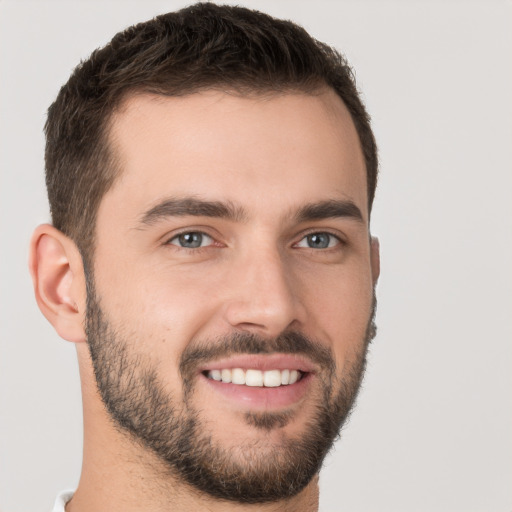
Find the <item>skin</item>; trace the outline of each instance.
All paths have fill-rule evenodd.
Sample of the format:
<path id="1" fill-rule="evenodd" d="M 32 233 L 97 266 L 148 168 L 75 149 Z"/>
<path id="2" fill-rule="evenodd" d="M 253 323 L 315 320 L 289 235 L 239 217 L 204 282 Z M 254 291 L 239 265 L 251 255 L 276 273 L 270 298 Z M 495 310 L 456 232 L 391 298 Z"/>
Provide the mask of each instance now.
<path id="1" fill-rule="evenodd" d="M 116 329 L 123 331 L 132 351 L 151 356 L 166 389 L 179 402 L 184 392 L 177 367 L 180 355 L 194 339 L 214 339 L 240 330 L 271 338 L 287 330 L 297 330 L 331 348 L 339 377 L 362 346 L 379 269 L 378 243 L 369 234 L 365 165 L 355 127 L 344 104 L 330 89 L 314 95 L 298 94 L 245 97 L 211 91 L 178 98 L 139 95 L 128 97 L 113 120 L 110 139 L 123 173 L 103 198 L 98 211 L 94 263 L 95 287 L 104 311 Z M 48 224 L 38 227 L 32 241 L 30 265 L 39 306 L 62 337 L 76 343 L 81 376 L 84 410 L 84 454 L 82 475 L 75 495 L 67 508 L 68 512 L 106 511 L 173 510 L 318 510 L 318 480 L 317 476 L 301 493 L 287 501 L 262 505 L 242 505 L 216 501 L 185 486 L 177 476 L 171 478 L 155 456 L 113 425 L 97 391 L 84 331 L 86 292 L 82 260 L 74 243 Z M 300 436 L 321 394 L 321 380 L 312 378 L 304 395 L 284 408 L 292 413 L 290 421 L 282 428 L 265 431 L 247 424 L 241 411 L 266 411 L 266 405 L 245 406 L 212 390 L 205 379 L 198 378 L 192 400 L 219 443 L 228 448 L 244 442 L 265 440 L 269 457 L 284 437 Z M 142 223 L 143 215 L 166 198 L 186 197 L 232 204 L 244 210 L 243 217 L 233 219 L 192 215 L 163 217 Z M 362 218 L 351 216 L 301 220 L 295 214 L 306 205 L 330 200 L 350 202 L 358 208 Z M 201 231 L 209 236 L 199 250 L 179 247 L 177 234 Z M 306 245 L 308 233 L 331 233 L 330 247 L 317 250 Z"/>

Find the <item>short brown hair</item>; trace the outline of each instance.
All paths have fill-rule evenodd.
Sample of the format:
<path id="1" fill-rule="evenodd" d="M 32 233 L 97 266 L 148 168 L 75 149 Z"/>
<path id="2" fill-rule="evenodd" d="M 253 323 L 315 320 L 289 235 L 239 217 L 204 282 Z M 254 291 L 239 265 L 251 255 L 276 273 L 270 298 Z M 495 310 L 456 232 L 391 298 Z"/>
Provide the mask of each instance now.
<path id="1" fill-rule="evenodd" d="M 376 186 L 378 166 L 377 150 L 368 115 L 357 91 L 353 74 L 344 57 L 331 47 L 314 39 L 301 27 L 289 21 L 280 20 L 259 12 L 240 7 L 200 3 L 130 27 L 117 34 L 105 47 L 95 50 L 88 59 L 79 64 L 50 107 L 46 124 L 46 181 L 53 224 L 74 240 L 84 257 L 92 255 L 96 214 L 102 198 L 114 182 L 119 171 L 108 145 L 109 122 L 120 103 L 130 92 L 142 91 L 171 96 L 185 95 L 207 89 L 228 89 L 242 94 L 291 91 L 314 92 L 326 86 L 333 88 L 349 110 L 359 136 L 367 171 L 368 207 L 370 211 Z"/>

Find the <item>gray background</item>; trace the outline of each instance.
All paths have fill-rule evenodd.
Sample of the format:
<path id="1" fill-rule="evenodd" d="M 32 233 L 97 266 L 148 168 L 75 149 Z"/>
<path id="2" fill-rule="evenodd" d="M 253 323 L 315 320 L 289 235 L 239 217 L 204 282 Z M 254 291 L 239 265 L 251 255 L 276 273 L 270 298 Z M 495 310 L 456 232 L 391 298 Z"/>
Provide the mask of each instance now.
<path id="1" fill-rule="evenodd" d="M 373 120 L 381 154 L 381 180 L 371 224 L 382 245 L 382 275 L 379 286 L 378 336 L 372 347 L 369 368 L 358 406 L 322 473 L 321 506 L 324 512 L 512 511 L 512 171 L 512 3 L 508 1 L 255 1 L 239 2 L 303 24 L 313 35 L 342 49 L 353 65 Z M 58 490 L 75 486 L 79 478 L 82 432 L 79 381 L 73 345 L 59 339 L 36 307 L 26 266 L 28 242 L 34 225 L 48 220 L 43 174 L 43 125 L 47 108 L 77 62 L 125 26 L 186 4 L 180 1 L 98 2 L 0 1 L 0 290 L 0 511 L 48 511 Z"/>

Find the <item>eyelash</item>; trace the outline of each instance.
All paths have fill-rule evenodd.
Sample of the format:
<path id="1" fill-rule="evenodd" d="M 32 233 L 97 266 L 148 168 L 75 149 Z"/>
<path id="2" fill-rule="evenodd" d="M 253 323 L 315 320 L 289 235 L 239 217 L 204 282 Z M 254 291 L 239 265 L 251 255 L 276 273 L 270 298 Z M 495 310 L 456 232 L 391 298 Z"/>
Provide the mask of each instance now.
<path id="1" fill-rule="evenodd" d="M 338 235 L 333 233 L 329 231 L 310 231 L 312 232 L 305 233 L 298 242 L 295 243 L 294 246 L 298 246 L 298 244 L 302 242 L 309 237 L 315 235 L 326 235 L 330 237 L 329 245 L 333 238 L 336 242 L 334 246 L 330 247 L 321 248 L 305 247 L 304 248 L 313 250 L 318 251 L 326 251 L 330 249 L 334 250 L 336 247 L 346 245 L 345 241 Z"/>
<path id="2" fill-rule="evenodd" d="M 192 251 L 195 253 L 199 253 L 203 250 L 207 250 L 216 244 L 214 237 L 203 231 L 197 230 L 191 230 L 185 231 L 176 234 L 165 243 L 165 245 L 172 245 L 179 250 Z M 299 241 L 294 243 L 292 247 L 298 247 L 298 244 L 302 242 L 309 237 L 315 235 L 326 235 L 330 237 L 329 244 L 330 244 L 333 238 L 336 242 L 335 245 L 331 247 L 320 248 L 304 247 L 302 248 L 318 251 L 325 251 L 329 249 L 333 249 L 339 246 L 347 245 L 346 243 L 340 236 L 328 231 L 311 231 L 311 232 L 303 234 Z M 175 240 L 185 235 L 199 235 L 202 237 L 207 237 L 213 242 L 205 246 L 193 247 L 185 247 L 172 243 Z"/>
<path id="3" fill-rule="evenodd" d="M 214 237 L 203 231 L 197 230 L 188 230 L 176 234 L 171 237 L 164 245 L 173 245 L 177 250 L 192 251 L 197 253 L 207 249 L 213 246 L 215 246 L 216 242 Z M 185 235 L 198 235 L 209 238 L 212 242 L 205 246 L 193 247 L 184 247 L 177 244 L 171 243 L 174 241 Z"/>

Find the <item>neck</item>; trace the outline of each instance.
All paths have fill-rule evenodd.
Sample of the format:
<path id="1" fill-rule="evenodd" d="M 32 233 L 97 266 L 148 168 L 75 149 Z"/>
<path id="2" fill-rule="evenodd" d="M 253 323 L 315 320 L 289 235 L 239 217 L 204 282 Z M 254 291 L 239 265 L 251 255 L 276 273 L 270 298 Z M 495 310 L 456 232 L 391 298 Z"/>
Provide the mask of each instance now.
<path id="1" fill-rule="evenodd" d="M 137 474 L 131 469 L 125 467 L 122 473 L 111 468 L 107 471 L 100 468 L 95 472 L 85 464 L 83 470 L 79 485 L 72 499 L 66 507 L 66 512 L 138 512 L 151 510 L 153 512 L 182 512 L 193 510 L 199 512 L 241 512 L 246 511 L 257 512 L 294 512 L 298 510 L 305 512 L 313 512 L 318 511 L 318 477 L 314 478 L 312 482 L 299 494 L 289 499 L 277 502 L 262 504 L 243 504 L 216 500 L 210 497 L 194 491 L 175 480 L 157 483 L 142 472 Z"/>
<path id="2" fill-rule="evenodd" d="M 298 510 L 305 512 L 313 512 L 318 510 L 318 476 L 315 476 L 305 489 L 295 496 L 282 501 L 262 504 L 244 504 L 217 500 L 192 488 L 177 475 L 171 473 L 166 465 L 152 452 L 143 447 L 114 425 L 102 403 L 95 386 L 84 384 L 93 380 L 82 378 L 82 390 L 84 406 L 84 449 L 82 471 L 79 484 L 73 497 L 66 507 L 66 512 L 140 512 L 150 510 L 154 512 L 206 511 L 211 512 L 249 511 L 268 512 L 275 511 L 290 512 Z M 81 373 L 91 371 L 81 366 Z"/>
<path id="3" fill-rule="evenodd" d="M 216 500 L 191 488 L 177 477 L 171 475 L 152 454 L 141 453 L 142 448 L 133 446 L 127 451 L 126 442 L 113 444 L 106 437 L 94 439 L 94 450 L 90 450 L 93 446 L 87 433 L 85 446 L 82 473 L 78 487 L 73 498 L 66 508 L 66 512 L 144 512 L 150 510 L 154 512 L 206 511 L 211 512 L 249 511 L 268 512 L 275 511 L 290 512 L 298 510 L 305 512 L 313 512 L 318 510 L 318 479 L 317 475 L 302 492 L 291 498 L 277 502 L 262 504 L 243 504 Z"/>

